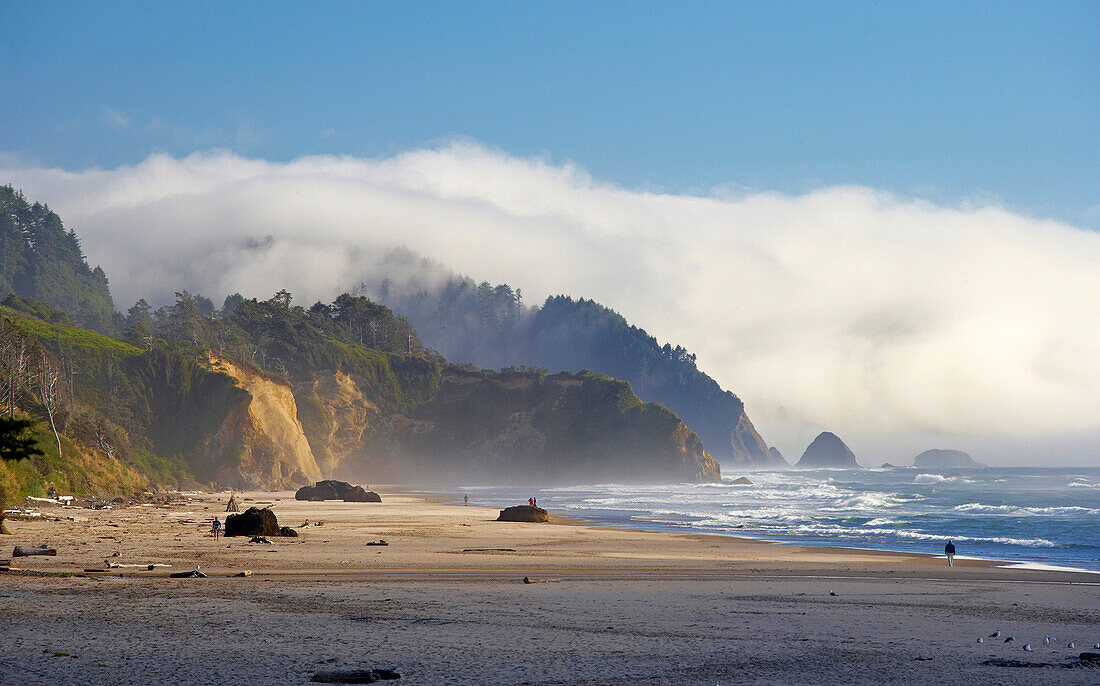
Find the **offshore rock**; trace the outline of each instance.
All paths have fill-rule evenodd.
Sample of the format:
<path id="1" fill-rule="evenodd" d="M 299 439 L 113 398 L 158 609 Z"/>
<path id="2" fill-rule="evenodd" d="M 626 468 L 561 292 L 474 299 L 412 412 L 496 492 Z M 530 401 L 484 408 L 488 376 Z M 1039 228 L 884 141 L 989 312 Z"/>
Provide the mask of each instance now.
<path id="1" fill-rule="evenodd" d="M 802 468 L 860 468 L 853 453 L 839 437 L 830 432 L 821 432 L 807 448 L 796 466 Z"/>
<path id="2" fill-rule="evenodd" d="M 931 468 L 967 467 L 979 468 L 988 466 L 972 460 L 970 455 L 962 451 L 950 450 L 932 449 L 923 452 L 914 458 L 914 467 Z"/>

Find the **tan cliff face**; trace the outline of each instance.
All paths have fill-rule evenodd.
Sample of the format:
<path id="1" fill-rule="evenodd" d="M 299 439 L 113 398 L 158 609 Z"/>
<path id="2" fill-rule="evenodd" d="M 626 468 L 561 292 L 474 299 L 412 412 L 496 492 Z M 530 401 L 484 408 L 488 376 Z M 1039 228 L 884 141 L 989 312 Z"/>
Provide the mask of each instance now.
<path id="1" fill-rule="evenodd" d="M 286 488 L 300 486 L 323 479 L 322 471 L 315 458 L 298 417 L 297 405 L 291 387 L 224 358 L 210 357 L 211 370 L 228 374 L 249 397 L 230 410 L 218 431 L 206 445 L 206 459 L 215 464 L 214 479 L 222 484 L 238 487 Z"/>

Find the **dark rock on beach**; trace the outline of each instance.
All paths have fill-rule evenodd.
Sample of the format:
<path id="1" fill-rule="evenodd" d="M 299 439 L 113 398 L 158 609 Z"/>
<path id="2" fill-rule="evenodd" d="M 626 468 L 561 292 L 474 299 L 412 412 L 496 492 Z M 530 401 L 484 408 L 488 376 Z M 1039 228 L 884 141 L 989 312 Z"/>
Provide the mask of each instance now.
<path id="1" fill-rule="evenodd" d="M 753 482 L 746 477 L 739 477 L 731 482 L 731 484 L 736 485 L 753 485 Z"/>
<path id="2" fill-rule="evenodd" d="M 354 486 L 346 482 L 331 480 L 323 480 L 314 485 L 301 487 L 295 494 L 295 499 L 301 501 L 312 501 L 341 500 L 347 502 L 381 502 L 380 496 L 372 491 L 367 491 L 361 486 Z"/>
<path id="3" fill-rule="evenodd" d="M 297 533 L 287 527 L 280 527 L 276 516 L 270 508 L 263 508 L 252 507 L 240 514 L 226 516 L 224 536 L 297 536 Z"/>
<path id="4" fill-rule="evenodd" d="M 500 511 L 497 521 L 524 522 L 543 523 L 549 521 L 549 512 L 536 506 L 525 505 L 517 506 L 509 507 Z"/>
<path id="5" fill-rule="evenodd" d="M 802 468 L 848 468 L 859 469 L 860 465 L 857 462 L 854 454 L 840 438 L 831 432 L 821 432 L 807 448 L 796 466 Z"/>

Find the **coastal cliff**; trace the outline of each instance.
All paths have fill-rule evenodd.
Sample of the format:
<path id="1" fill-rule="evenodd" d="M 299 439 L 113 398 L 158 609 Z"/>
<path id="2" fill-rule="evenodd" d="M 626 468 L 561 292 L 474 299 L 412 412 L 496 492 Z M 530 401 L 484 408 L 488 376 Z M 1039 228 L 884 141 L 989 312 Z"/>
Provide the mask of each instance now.
<path id="1" fill-rule="evenodd" d="M 236 406 L 231 407 L 214 437 L 206 446 L 202 458 L 211 466 L 210 480 L 235 488 L 292 488 L 318 481 L 323 477 L 298 418 L 298 410 L 292 390 L 289 386 L 224 358 L 212 357 L 210 363 L 212 371 L 228 374 L 246 394 Z"/>
<path id="2" fill-rule="evenodd" d="M 453 367 L 448 369 L 436 397 L 409 414 L 409 421 L 398 427 L 395 436 L 402 460 L 383 464 L 367 460 L 363 466 L 383 477 L 413 475 L 438 478 L 473 478 L 498 482 L 550 483 L 579 482 L 715 482 L 721 477 L 718 463 L 704 450 L 698 438 L 675 414 L 657 403 L 642 403 L 626 382 L 590 372 L 549 374 L 514 372 L 491 373 L 463 371 Z"/>

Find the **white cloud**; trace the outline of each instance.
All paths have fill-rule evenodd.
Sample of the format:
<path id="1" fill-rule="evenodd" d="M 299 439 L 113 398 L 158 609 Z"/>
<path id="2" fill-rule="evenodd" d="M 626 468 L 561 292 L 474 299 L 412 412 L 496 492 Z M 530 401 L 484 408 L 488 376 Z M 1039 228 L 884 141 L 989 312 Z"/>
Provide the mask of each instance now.
<path id="1" fill-rule="evenodd" d="M 130 116 L 123 112 L 111 109 L 106 109 L 103 113 L 102 118 L 104 122 L 116 128 L 123 129 L 129 128 L 131 121 Z"/>
<path id="2" fill-rule="evenodd" d="M 859 187 L 832 187 L 794 196 L 773 193 L 716 191 L 707 197 L 641 192 L 598 182 L 576 167 L 510 156 L 473 144 L 458 144 L 379 159 L 319 156 L 278 164 L 215 151 L 178 159 L 156 154 L 137 166 L 79 171 L 20 166 L 0 156 L 0 179 L 22 188 L 29 198 L 48 202 L 81 236 L 90 261 L 104 265 L 120 306 L 182 288 L 217 297 L 233 291 L 264 297 L 285 286 L 302 302 L 329 298 L 372 277 L 372 269 L 386 249 L 400 244 L 475 277 L 522 286 L 529 303 L 555 292 L 593 297 L 659 337 L 696 351 L 701 368 L 743 397 L 764 435 L 795 459 L 817 430 L 832 429 L 858 448 L 861 439 L 879 455 L 891 435 L 950 438 L 953 447 L 969 448 L 967 436 L 1097 435 L 1100 415 L 1100 234 L 987 206 L 950 207 Z"/>

